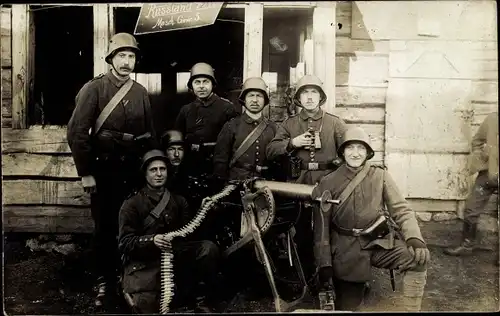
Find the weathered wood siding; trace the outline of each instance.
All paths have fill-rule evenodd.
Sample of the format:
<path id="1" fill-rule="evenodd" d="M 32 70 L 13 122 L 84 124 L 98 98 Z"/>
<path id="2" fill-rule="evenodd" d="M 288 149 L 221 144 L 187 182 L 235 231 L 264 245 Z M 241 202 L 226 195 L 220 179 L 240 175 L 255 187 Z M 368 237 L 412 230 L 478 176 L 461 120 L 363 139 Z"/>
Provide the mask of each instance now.
<path id="1" fill-rule="evenodd" d="M 387 88 L 389 53 L 389 42 L 385 40 L 373 41 L 368 38 L 360 38 L 355 36 L 352 31 L 355 23 L 360 22 L 353 19 L 354 2 L 348 1 L 339 1 L 336 6 L 336 19 L 338 29 L 336 35 L 336 73 L 335 106 L 334 113 L 344 119 L 348 125 L 359 126 L 365 129 L 370 136 L 375 153 L 375 157 L 371 160 L 376 163 L 384 163 L 385 139 L 385 111 Z"/>
<path id="2" fill-rule="evenodd" d="M 11 127 L 12 115 L 12 53 L 11 8 L 2 7 L 0 12 L 1 34 L 0 32 L 1 62 L 1 110 L 2 116 L 1 115 L 2 127 Z"/>
<path id="3" fill-rule="evenodd" d="M 467 165 L 471 137 L 486 114 L 498 109 L 497 98 L 498 81 L 497 70 L 496 6 L 494 1 L 454 1 L 432 2 L 427 1 L 377 2 L 358 1 L 353 4 L 352 23 L 352 38 L 377 42 L 388 42 L 387 79 L 388 83 L 385 122 L 385 162 L 406 197 L 417 204 L 426 201 L 443 205 L 447 203 L 456 207 L 455 211 L 460 212 L 471 185 L 471 178 L 468 174 Z M 496 208 L 494 203 L 488 207 Z"/>

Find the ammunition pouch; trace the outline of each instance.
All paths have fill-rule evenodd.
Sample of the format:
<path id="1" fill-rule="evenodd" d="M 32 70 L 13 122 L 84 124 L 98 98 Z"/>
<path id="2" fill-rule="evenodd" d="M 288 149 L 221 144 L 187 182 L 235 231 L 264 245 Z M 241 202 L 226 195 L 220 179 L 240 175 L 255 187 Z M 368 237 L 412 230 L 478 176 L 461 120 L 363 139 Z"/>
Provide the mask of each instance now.
<path id="1" fill-rule="evenodd" d="M 389 224 L 386 216 L 381 215 L 367 227 L 363 229 L 354 228 L 350 229 L 345 228 L 338 226 L 333 220 L 331 224 L 334 230 L 338 232 L 339 234 L 347 236 L 359 237 L 363 236 L 371 241 L 377 239 L 383 238 L 391 232 L 391 228 Z"/>

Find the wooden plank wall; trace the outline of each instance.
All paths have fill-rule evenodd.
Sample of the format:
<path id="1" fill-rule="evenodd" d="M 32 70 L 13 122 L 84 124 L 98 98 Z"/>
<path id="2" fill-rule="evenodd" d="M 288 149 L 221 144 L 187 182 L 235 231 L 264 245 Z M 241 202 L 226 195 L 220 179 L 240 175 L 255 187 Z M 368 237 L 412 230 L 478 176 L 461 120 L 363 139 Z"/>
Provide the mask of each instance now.
<path id="1" fill-rule="evenodd" d="M 336 20 L 337 24 L 336 43 L 336 73 L 335 106 L 334 113 L 344 119 L 348 125 L 363 127 L 370 136 L 375 153 L 375 157 L 371 160 L 376 163 L 384 163 L 385 139 L 385 108 L 388 80 L 389 41 L 385 40 L 372 40 L 368 38 L 359 38 L 352 34 L 353 19 L 352 14 L 354 2 L 348 1 L 339 1 L 336 7 Z"/>
<path id="2" fill-rule="evenodd" d="M 11 8 L 2 7 L 0 12 L 1 34 L 0 32 L 1 62 L 1 114 L 1 127 L 11 127 L 12 121 L 12 47 L 11 14 Z"/>
<path id="3" fill-rule="evenodd" d="M 498 109 L 498 73 L 496 8 L 494 1 L 481 1 L 463 2 L 459 1 L 429 2 L 404 1 L 398 2 L 372 2 L 358 1 L 353 3 L 352 22 L 352 39 L 368 40 L 374 43 L 383 42 L 388 44 L 387 80 L 388 84 L 386 106 L 385 161 L 405 195 L 416 203 L 426 202 L 426 207 L 436 211 L 453 209 L 460 214 L 472 183 L 467 171 L 467 162 L 471 138 L 477 127 L 487 114 Z M 497 209 L 497 196 L 493 196 L 489 209 Z M 434 203 L 443 207 L 429 207 Z M 386 16 L 394 17 L 387 20 Z"/>

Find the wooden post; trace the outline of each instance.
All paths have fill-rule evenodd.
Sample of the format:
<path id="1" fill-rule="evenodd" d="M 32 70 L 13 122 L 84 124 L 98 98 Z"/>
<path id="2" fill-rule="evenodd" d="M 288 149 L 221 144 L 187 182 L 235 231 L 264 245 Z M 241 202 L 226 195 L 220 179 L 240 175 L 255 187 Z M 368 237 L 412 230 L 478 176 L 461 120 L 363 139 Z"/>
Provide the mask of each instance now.
<path id="1" fill-rule="evenodd" d="M 314 52 L 314 74 L 322 80 L 324 90 L 327 96 L 327 102 L 323 105 L 323 109 L 327 112 L 332 113 L 335 106 L 335 48 L 336 26 L 336 3 L 328 1 L 329 2 L 318 2 L 318 7 L 314 8 L 313 19 L 313 30 Z"/>
<path id="2" fill-rule="evenodd" d="M 261 76 L 262 70 L 262 55 L 263 33 L 263 3 L 249 3 L 245 10 L 245 25 L 244 58 L 243 81 L 247 78 L 252 77 L 257 77 Z"/>
<path id="3" fill-rule="evenodd" d="M 105 57 L 108 51 L 109 36 L 110 32 L 109 27 L 109 23 L 108 4 L 94 4 L 93 8 L 94 28 L 94 77 L 102 73 L 106 73 L 108 69 L 107 63 L 105 61 Z"/>
<path id="4" fill-rule="evenodd" d="M 12 128 L 17 129 L 23 129 L 27 127 L 27 100 L 29 89 L 28 51 L 29 35 L 28 37 L 29 27 L 29 13 L 28 11 L 29 5 L 23 4 L 13 4 L 12 7 Z"/>

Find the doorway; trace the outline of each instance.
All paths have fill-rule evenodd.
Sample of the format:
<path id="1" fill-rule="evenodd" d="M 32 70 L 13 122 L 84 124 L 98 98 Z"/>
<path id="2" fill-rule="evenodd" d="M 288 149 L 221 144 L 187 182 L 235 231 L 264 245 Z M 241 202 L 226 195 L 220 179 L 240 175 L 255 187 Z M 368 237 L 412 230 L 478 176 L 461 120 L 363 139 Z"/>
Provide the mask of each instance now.
<path id="1" fill-rule="evenodd" d="M 242 109 L 236 101 L 238 89 L 242 86 L 244 46 L 244 8 L 226 8 L 222 7 L 214 25 L 192 29 L 171 31 L 148 34 L 136 35 L 142 56 L 135 69 L 136 73 L 161 75 L 161 86 L 157 95 L 151 95 L 152 106 L 156 128 L 159 134 L 172 127 L 179 111 L 182 106 L 194 100 L 194 96 L 185 88 L 191 67 L 198 62 L 208 62 L 215 70 L 215 74 L 218 84 L 214 91 L 220 96 L 232 100 L 239 113 Z M 140 8 L 115 8 L 114 14 L 115 20 L 115 33 L 126 32 L 133 34 L 140 12 Z"/>

